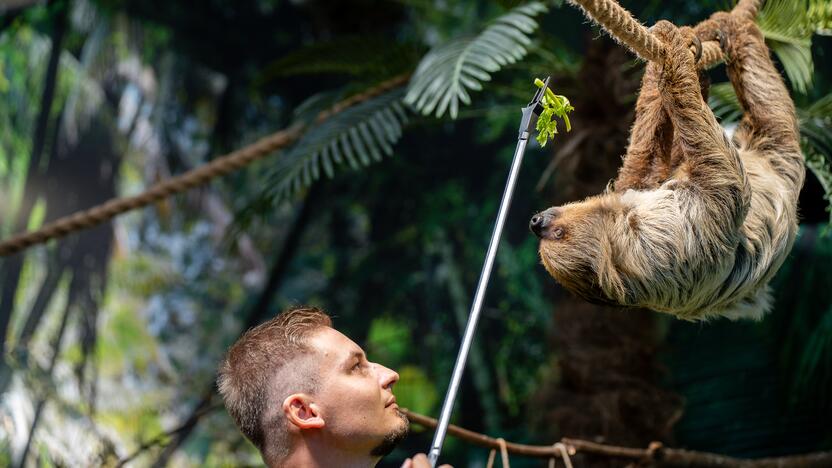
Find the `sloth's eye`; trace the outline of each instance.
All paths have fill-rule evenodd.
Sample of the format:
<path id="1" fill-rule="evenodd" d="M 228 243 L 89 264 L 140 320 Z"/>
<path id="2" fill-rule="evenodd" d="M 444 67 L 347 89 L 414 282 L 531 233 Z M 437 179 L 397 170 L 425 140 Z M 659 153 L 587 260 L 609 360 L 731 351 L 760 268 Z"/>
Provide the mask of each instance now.
<path id="1" fill-rule="evenodd" d="M 561 239 L 563 236 L 564 232 L 562 228 L 558 227 L 552 232 L 553 237 L 556 239 Z"/>

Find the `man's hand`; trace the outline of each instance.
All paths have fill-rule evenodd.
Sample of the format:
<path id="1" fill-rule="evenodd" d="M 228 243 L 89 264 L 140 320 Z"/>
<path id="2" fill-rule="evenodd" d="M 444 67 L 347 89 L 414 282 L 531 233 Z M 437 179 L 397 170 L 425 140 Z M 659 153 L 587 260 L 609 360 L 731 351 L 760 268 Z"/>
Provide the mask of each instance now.
<path id="1" fill-rule="evenodd" d="M 403 464 L 401 468 L 431 468 L 429 460 L 425 454 L 420 453 L 411 458 L 406 459 Z M 445 464 L 438 468 L 453 468 L 451 465 Z"/>

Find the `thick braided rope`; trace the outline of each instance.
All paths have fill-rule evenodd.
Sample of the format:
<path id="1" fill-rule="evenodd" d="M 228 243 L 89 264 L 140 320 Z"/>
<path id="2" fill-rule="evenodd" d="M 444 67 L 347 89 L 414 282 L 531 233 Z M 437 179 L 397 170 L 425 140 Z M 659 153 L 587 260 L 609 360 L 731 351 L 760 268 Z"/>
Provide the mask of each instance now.
<path id="1" fill-rule="evenodd" d="M 732 13 L 747 21 L 751 21 L 755 20 L 761 6 L 762 0 L 740 0 L 732 11 Z"/>
<path id="2" fill-rule="evenodd" d="M 697 64 L 701 68 L 706 69 L 717 65 L 723 61 L 724 56 L 718 41 L 707 41 L 702 43 L 702 54 Z"/>
<path id="3" fill-rule="evenodd" d="M 649 30 L 636 20 L 629 11 L 622 7 L 614 0 L 568 0 L 573 4 L 582 9 L 587 17 L 601 25 L 617 41 L 625 45 L 642 59 L 662 63 L 664 55 L 664 45 L 660 40 L 651 34 Z M 701 68 L 708 68 L 717 64 L 722 61 L 723 55 L 718 42 L 714 41 L 708 41 L 702 44 L 702 55 L 698 63 Z M 731 13 L 747 19 L 755 19 L 762 0 L 740 0 Z"/>
<path id="4" fill-rule="evenodd" d="M 305 128 L 301 125 L 296 125 L 265 137 L 251 144 L 183 174 L 157 183 L 144 192 L 138 195 L 113 199 L 92 208 L 69 215 L 46 224 L 36 231 L 16 235 L 0 243 L 0 257 L 11 255 L 32 246 L 65 236 L 73 232 L 95 226 L 126 212 L 147 206 L 170 196 L 204 184 L 215 178 L 226 175 L 268 155 L 275 151 L 288 145 L 299 138 Z M 319 123 L 355 104 L 362 102 L 406 83 L 410 74 L 404 74 L 382 83 L 366 92 L 355 95 L 336 104 L 331 108 L 321 112 L 314 121 Z"/>
<path id="5" fill-rule="evenodd" d="M 230 173 L 294 141 L 301 134 L 302 126 L 296 126 L 271 135 L 241 149 L 219 158 L 179 176 L 165 180 L 154 185 L 139 195 L 113 199 L 90 209 L 78 212 L 46 224 L 39 230 L 14 236 L 0 243 L 0 256 L 7 256 L 48 240 L 63 237 L 73 232 L 95 226 L 118 215 L 153 203 L 175 194 L 203 184 L 214 178 Z"/>
<path id="6" fill-rule="evenodd" d="M 630 12 L 613 0 L 568 0 L 583 10 L 587 17 L 604 27 L 615 40 L 629 47 L 636 55 L 645 60 L 658 62 L 662 61 L 664 46 L 662 42 L 651 34 L 645 27 L 634 18 Z"/>

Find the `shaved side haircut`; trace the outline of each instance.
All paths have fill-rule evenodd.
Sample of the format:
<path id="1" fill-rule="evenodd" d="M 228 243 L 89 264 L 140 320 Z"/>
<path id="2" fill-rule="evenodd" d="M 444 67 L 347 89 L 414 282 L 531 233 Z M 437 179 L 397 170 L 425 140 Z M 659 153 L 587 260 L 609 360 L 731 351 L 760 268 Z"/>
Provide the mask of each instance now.
<path id="1" fill-rule="evenodd" d="M 332 326 L 331 318 L 319 308 L 299 306 L 288 309 L 272 319 L 249 330 L 231 346 L 218 371 L 218 388 L 227 410 L 240 430 L 263 454 L 266 459 L 280 459 L 288 455 L 288 426 L 282 415 L 282 400 L 290 394 L 300 392 L 314 392 L 317 384 L 317 374 L 313 372 L 298 372 L 298 364 L 304 361 L 309 362 L 307 340 L 316 330 Z"/>

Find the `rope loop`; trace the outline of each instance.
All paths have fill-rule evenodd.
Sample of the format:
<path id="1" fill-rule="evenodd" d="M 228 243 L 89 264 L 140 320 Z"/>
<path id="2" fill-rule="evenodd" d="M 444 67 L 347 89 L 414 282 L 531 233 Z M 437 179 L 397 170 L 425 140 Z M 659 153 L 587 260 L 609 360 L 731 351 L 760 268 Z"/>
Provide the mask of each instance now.
<path id="1" fill-rule="evenodd" d="M 496 441 L 499 445 L 501 455 L 501 459 L 503 468 L 510 468 L 507 446 L 506 441 L 502 438 L 497 438 Z M 489 454 L 488 460 L 486 466 L 488 468 L 493 468 L 494 463 L 497 449 L 492 449 Z"/>
<path id="2" fill-rule="evenodd" d="M 559 450 L 558 443 L 553 444 L 553 446 L 554 451 L 556 452 L 549 458 L 548 468 L 556 468 L 556 456 Z"/>
<path id="3" fill-rule="evenodd" d="M 574 448 L 569 447 L 565 444 L 561 442 L 558 442 L 553 445 L 555 452 L 560 454 L 564 463 L 565 468 L 573 468 L 571 463 L 570 454 L 575 454 Z M 549 462 L 549 468 L 555 468 L 556 459 L 554 455 Z"/>

